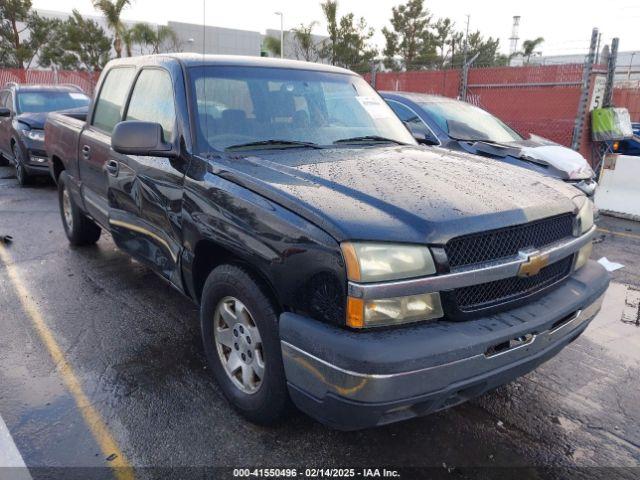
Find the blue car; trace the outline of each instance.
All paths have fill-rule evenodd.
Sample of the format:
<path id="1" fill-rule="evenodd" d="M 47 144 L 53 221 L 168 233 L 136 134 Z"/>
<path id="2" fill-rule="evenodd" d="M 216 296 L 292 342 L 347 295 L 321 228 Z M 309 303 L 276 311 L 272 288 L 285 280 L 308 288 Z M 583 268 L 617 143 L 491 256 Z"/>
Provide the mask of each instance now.
<path id="1" fill-rule="evenodd" d="M 633 137 L 628 139 L 612 142 L 612 150 L 616 153 L 626 155 L 636 156 L 640 156 L 640 123 L 632 123 Z"/>
<path id="2" fill-rule="evenodd" d="M 466 152 L 493 158 L 561 179 L 573 185 L 592 198 L 596 187 L 595 174 L 582 154 L 551 141 L 535 135 L 524 137 L 488 112 L 465 102 L 445 97 L 426 94 L 399 92 L 379 92 L 419 142 L 426 145 L 436 145 L 444 148 Z"/>

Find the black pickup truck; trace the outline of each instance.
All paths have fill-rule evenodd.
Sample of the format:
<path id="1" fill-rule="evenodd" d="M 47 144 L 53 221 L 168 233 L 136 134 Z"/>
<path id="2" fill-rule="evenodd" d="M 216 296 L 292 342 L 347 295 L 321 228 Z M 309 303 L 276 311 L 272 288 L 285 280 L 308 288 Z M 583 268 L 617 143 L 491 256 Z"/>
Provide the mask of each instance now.
<path id="1" fill-rule="evenodd" d="M 120 59 L 110 63 L 102 74 L 86 123 L 64 114 L 51 114 L 46 125 L 46 147 L 58 185 L 62 220 L 71 245 L 94 244 L 104 228 L 122 250 L 144 263 L 200 305 L 203 344 L 214 375 L 231 403 L 248 418 L 258 423 L 274 423 L 293 404 L 324 423 L 340 429 L 356 429 L 402 420 L 456 405 L 529 372 L 579 336 L 599 310 L 610 279 L 603 268 L 589 259 L 594 231 L 592 204 L 581 192 L 563 182 L 493 160 L 437 148 L 422 149 L 377 93 L 360 77 L 350 71 L 324 65 L 269 59 L 179 54 Z"/>

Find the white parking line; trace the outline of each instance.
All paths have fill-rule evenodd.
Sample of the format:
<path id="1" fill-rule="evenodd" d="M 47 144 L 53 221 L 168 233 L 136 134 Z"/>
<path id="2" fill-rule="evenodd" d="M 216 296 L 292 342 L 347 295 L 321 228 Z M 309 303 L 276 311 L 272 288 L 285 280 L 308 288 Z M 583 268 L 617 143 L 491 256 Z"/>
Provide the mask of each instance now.
<path id="1" fill-rule="evenodd" d="M 33 480 L 21 455 L 18 450 L 4 421 L 0 415 L 0 477 L 12 480 Z M 8 471 L 2 471 L 5 469 L 11 469 Z M 9 473 L 6 477 L 2 475 Z"/>

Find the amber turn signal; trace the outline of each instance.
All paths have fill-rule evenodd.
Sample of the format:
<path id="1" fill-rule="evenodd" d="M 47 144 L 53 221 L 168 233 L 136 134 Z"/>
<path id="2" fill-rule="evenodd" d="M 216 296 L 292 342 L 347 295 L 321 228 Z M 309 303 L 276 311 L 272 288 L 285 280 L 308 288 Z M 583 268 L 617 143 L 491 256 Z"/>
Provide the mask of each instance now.
<path id="1" fill-rule="evenodd" d="M 346 322 L 348 327 L 355 328 L 362 328 L 365 326 L 364 317 L 364 301 L 365 300 L 351 297 L 348 297 L 347 306 L 347 317 Z"/>
<path id="2" fill-rule="evenodd" d="M 346 263 L 347 276 L 349 280 L 357 282 L 361 280 L 361 275 L 360 266 L 355 248 L 352 243 L 347 242 L 343 242 L 341 245 L 342 252 Z"/>

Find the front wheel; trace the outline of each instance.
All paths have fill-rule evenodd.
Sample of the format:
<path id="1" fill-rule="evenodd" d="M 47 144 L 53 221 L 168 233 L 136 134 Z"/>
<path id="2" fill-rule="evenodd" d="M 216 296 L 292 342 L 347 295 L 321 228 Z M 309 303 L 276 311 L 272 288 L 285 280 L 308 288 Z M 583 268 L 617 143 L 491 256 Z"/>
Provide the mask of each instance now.
<path id="1" fill-rule="evenodd" d="M 69 178 L 66 172 L 62 172 L 59 177 L 58 184 L 58 196 L 61 215 L 63 226 L 67 237 L 71 245 L 76 246 L 92 245 L 98 241 L 101 233 L 101 228 L 92 220 L 83 213 L 75 203 L 68 187 Z"/>
<path id="2" fill-rule="evenodd" d="M 203 290 L 201 308 L 201 328 L 205 352 L 211 369 L 225 396 L 240 413 L 251 421 L 260 424 L 273 424 L 284 416 L 290 407 L 280 346 L 276 309 L 262 285 L 244 268 L 233 265 L 223 265 L 216 268 L 210 273 Z"/>
<path id="3" fill-rule="evenodd" d="M 14 158 L 16 173 L 16 178 L 18 182 L 21 186 L 26 186 L 32 184 L 32 177 L 28 174 L 24 165 L 25 157 L 21 149 L 18 145 L 14 144 L 12 147 Z"/>

